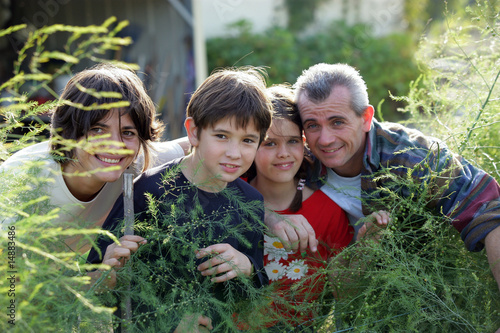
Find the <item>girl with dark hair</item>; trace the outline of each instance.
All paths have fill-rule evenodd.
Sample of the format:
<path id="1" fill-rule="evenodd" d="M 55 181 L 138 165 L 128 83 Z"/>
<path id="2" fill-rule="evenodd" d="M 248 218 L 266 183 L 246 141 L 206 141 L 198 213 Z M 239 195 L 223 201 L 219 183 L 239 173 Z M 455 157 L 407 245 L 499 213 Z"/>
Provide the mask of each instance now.
<path id="1" fill-rule="evenodd" d="M 268 87 L 274 111 L 272 124 L 257 152 L 252 168 L 248 174 L 249 182 L 263 195 L 266 208 L 283 215 L 300 214 L 306 218 L 314 229 L 319 241 L 318 251 L 314 253 L 308 249 L 306 254 L 286 250 L 278 237 L 265 235 L 264 252 L 264 265 L 271 284 L 275 287 L 272 316 L 281 321 L 280 325 L 307 326 L 315 324 L 310 320 L 319 315 L 316 311 L 319 307 L 314 308 L 313 303 L 321 294 L 325 286 L 325 280 L 317 272 L 325 266 L 328 258 L 335 255 L 350 243 L 353 236 L 353 230 L 344 211 L 321 191 L 309 187 L 305 182 L 309 166 L 309 158 L 302 132 L 302 125 L 294 101 L 293 91 L 285 85 Z"/>
<path id="2" fill-rule="evenodd" d="M 153 142 L 160 138 L 162 124 L 156 120 L 156 110 L 141 80 L 133 71 L 108 64 L 100 64 L 76 74 L 67 84 L 60 98 L 60 103 L 53 112 L 51 120 L 51 137 L 49 141 L 39 143 L 18 151 L 0 166 L 0 170 L 16 173 L 18 167 L 29 161 L 43 161 L 44 165 L 39 171 L 39 176 L 51 179 L 43 190 L 50 198 L 50 204 L 61 209 L 59 217 L 54 223 L 70 227 L 76 224 L 84 228 L 100 228 L 114 203 L 122 191 L 124 171 L 128 168 L 136 175 L 147 168 L 161 164 L 184 155 L 188 148 L 187 139 L 176 142 Z M 90 249 L 90 241 L 79 236 L 66 239 L 66 245 L 74 251 L 84 253 Z"/>

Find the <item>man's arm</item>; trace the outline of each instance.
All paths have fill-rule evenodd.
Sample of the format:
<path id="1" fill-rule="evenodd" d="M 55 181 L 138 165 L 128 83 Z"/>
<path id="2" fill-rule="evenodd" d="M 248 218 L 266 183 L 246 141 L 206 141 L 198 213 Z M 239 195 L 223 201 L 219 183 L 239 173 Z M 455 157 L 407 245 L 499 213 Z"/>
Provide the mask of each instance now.
<path id="1" fill-rule="evenodd" d="M 487 254 L 489 264 L 494 277 L 497 282 L 500 291 L 500 227 L 498 227 L 492 231 L 486 236 L 485 241 L 485 246 Z M 500 333 L 500 328 L 495 332 Z"/>
<path id="2" fill-rule="evenodd" d="M 296 252 L 299 248 L 302 253 L 304 251 L 309 247 L 312 252 L 316 252 L 318 244 L 314 230 L 305 217 L 301 215 L 280 215 L 271 211 L 266 210 L 264 222 L 272 234 L 279 238 L 287 251 L 292 250 Z"/>
<path id="3" fill-rule="evenodd" d="M 498 227 L 492 231 L 486 236 L 485 241 L 485 245 L 489 264 L 492 272 L 497 282 L 500 291 L 500 227 Z"/>

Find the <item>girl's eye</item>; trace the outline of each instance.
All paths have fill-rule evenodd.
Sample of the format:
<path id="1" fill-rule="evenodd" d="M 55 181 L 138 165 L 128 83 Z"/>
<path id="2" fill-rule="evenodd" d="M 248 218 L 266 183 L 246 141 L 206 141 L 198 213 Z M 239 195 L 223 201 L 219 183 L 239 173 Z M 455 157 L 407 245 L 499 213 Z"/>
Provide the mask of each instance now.
<path id="1" fill-rule="evenodd" d="M 290 144 L 295 144 L 299 143 L 299 140 L 295 139 L 292 139 L 290 140 L 289 141 Z"/>
<path id="2" fill-rule="evenodd" d="M 267 141 L 269 142 L 264 142 L 263 145 L 268 147 L 275 146 L 276 144 L 276 143 L 272 141 Z"/>
<path id="3" fill-rule="evenodd" d="M 99 127 L 93 127 L 95 128 L 91 128 L 90 131 L 91 132 L 93 133 L 91 134 L 102 134 L 104 133 L 104 129 Z"/>
<path id="4" fill-rule="evenodd" d="M 225 139 L 226 137 L 226 135 L 222 134 L 215 134 L 216 137 L 220 139 Z"/>
<path id="5" fill-rule="evenodd" d="M 122 135 L 128 137 L 134 136 L 137 134 L 133 131 L 124 131 L 123 130 Z"/>
<path id="6" fill-rule="evenodd" d="M 247 143 L 251 144 L 255 142 L 253 139 L 247 139 L 249 138 L 242 140 L 246 143 Z"/>

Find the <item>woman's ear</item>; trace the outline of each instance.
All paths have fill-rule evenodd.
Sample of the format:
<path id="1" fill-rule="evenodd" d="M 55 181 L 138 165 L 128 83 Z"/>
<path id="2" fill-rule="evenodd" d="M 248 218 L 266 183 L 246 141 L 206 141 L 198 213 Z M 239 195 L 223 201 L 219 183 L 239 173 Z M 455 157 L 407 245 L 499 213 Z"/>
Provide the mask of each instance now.
<path id="1" fill-rule="evenodd" d="M 184 123 L 184 126 L 186 130 L 188 139 L 192 147 L 197 147 L 198 143 L 198 129 L 194 122 L 193 118 L 191 117 L 187 117 Z"/>

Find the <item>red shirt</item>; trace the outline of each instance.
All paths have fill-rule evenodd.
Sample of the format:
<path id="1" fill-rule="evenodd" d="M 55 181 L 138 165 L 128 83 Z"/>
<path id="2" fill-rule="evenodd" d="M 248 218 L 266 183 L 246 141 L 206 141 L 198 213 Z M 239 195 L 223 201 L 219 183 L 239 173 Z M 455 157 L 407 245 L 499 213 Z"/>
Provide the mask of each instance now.
<path id="1" fill-rule="evenodd" d="M 353 235 L 353 229 L 350 225 L 346 214 L 339 206 L 322 192 L 318 190 L 302 203 L 302 207 L 299 211 L 292 213 L 287 210 L 276 212 L 280 214 L 302 214 L 314 229 L 319 243 L 317 253 L 311 253 L 308 248 L 306 253 L 295 253 L 287 252 L 278 238 L 265 236 L 264 253 L 264 265 L 271 284 L 276 287 L 276 292 L 273 296 L 274 309 L 278 318 L 287 317 L 291 325 L 303 324 L 317 315 L 313 302 L 318 298 L 325 287 L 326 276 L 317 270 L 326 267 L 327 259 L 336 255 L 351 242 Z M 308 308 L 303 306 L 305 302 L 312 305 Z M 294 309 L 296 305 L 299 310 L 300 314 Z"/>

